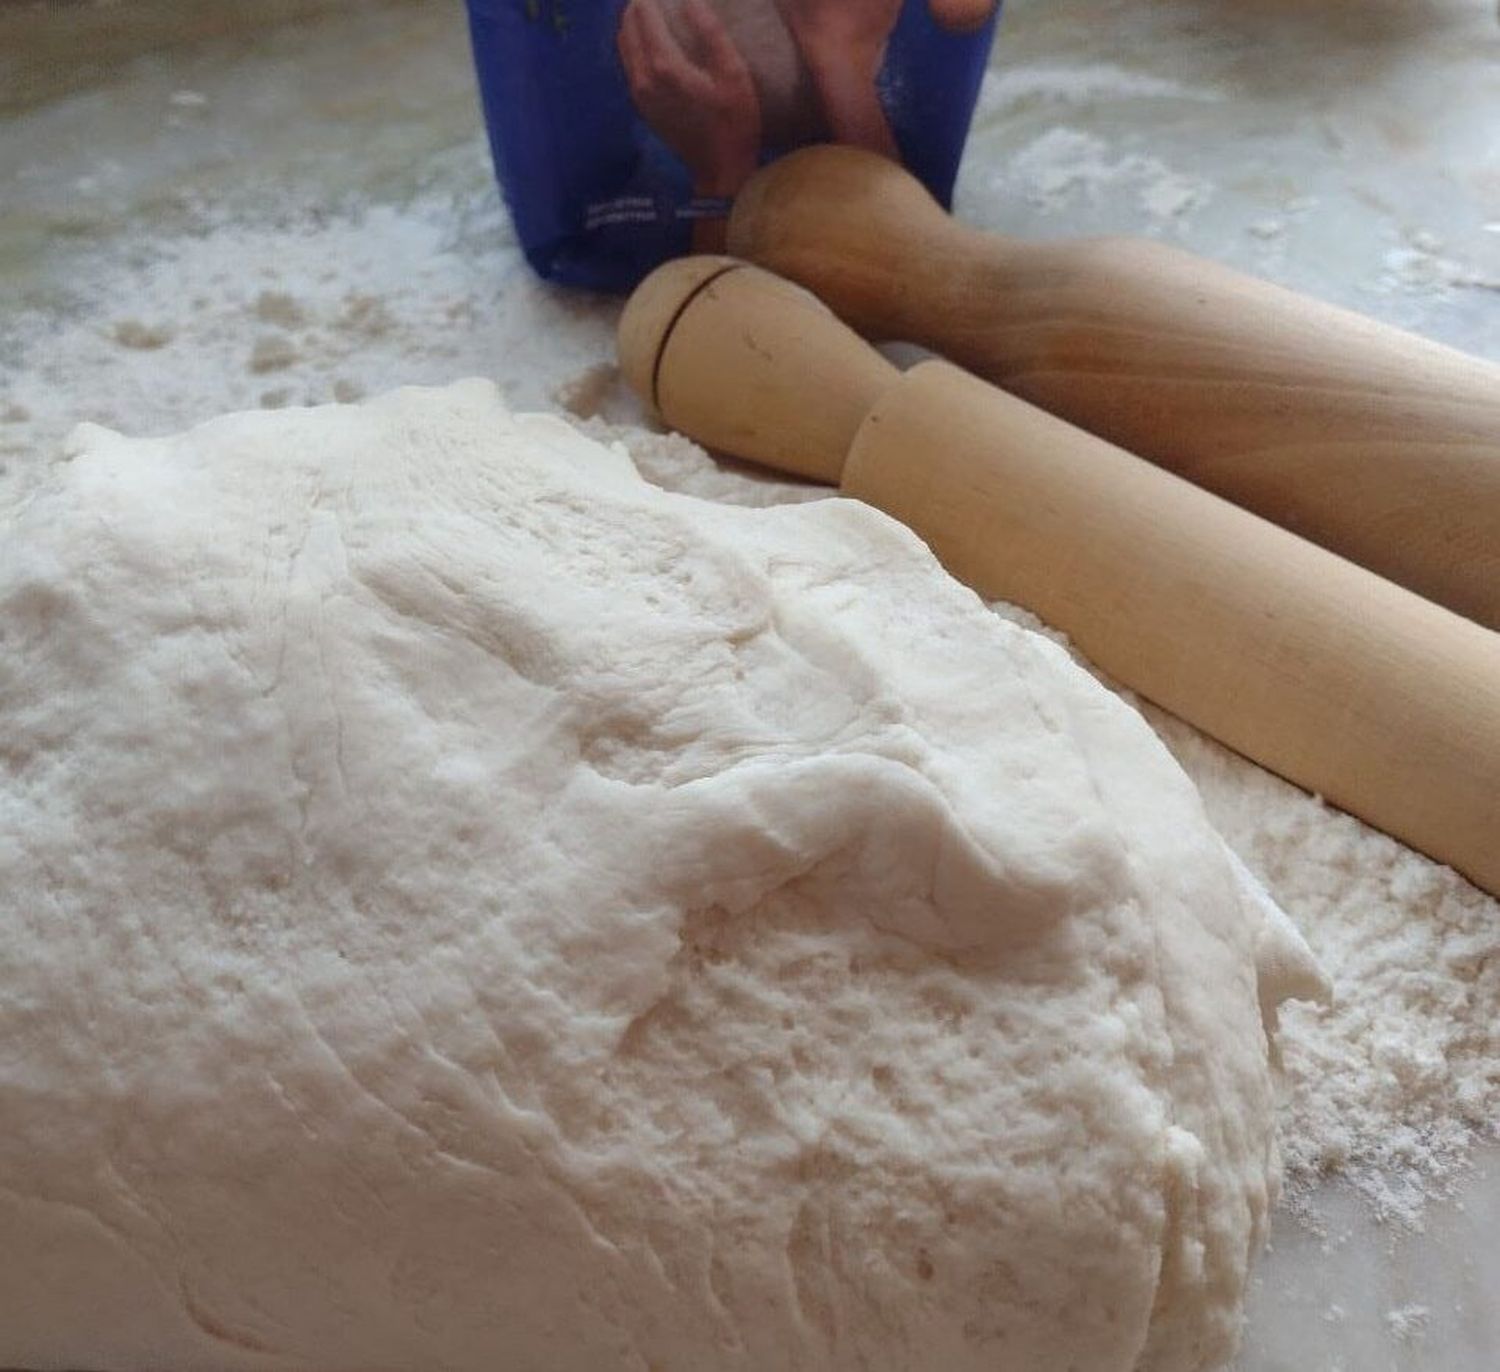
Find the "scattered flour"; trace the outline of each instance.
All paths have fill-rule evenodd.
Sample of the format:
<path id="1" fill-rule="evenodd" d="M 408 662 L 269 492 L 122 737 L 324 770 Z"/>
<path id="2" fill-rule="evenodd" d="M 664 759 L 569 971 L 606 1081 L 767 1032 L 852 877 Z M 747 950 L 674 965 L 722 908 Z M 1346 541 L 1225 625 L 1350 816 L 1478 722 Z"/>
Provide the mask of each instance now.
<path id="1" fill-rule="evenodd" d="M 308 322 L 306 313 L 296 297 L 284 291 L 263 290 L 255 300 L 254 311 L 257 319 L 264 323 L 291 329 L 302 327 Z"/>
<path id="2" fill-rule="evenodd" d="M 1209 202 L 1215 190 L 1211 182 L 1174 169 L 1157 157 L 1137 151 L 1119 151 L 1101 136 L 1066 126 L 1053 126 L 1017 150 L 992 173 L 986 193 L 1003 199 L 1019 194 L 1034 207 L 1050 213 L 1064 211 L 1074 200 L 1095 201 L 1106 191 L 1123 189 L 1133 194 L 1138 209 L 1159 229 L 1183 215 Z"/>
<path id="3" fill-rule="evenodd" d="M 250 353 L 248 368 L 251 372 L 259 374 L 288 369 L 298 360 L 298 354 L 295 345 L 288 336 L 271 334 L 262 336 L 256 339 Z"/>
<path id="4" fill-rule="evenodd" d="M 1332 1008 L 1289 1007 L 1283 1018 L 1284 1080 L 1282 1143 L 1292 1201 L 1328 1175 L 1341 1175 L 1361 1192 L 1379 1215 L 1418 1224 L 1428 1197 L 1445 1192 L 1461 1172 L 1476 1138 L 1500 1139 L 1500 905 L 1450 871 L 1252 765 L 1175 719 L 1147 705 L 1143 711 L 1197 783 L 1214 824 L 1294 918 L 1334 982 Z"/>
<path id="5" fill-rule="evenodd" d="M 1431 1315 L 1430 1309 L 1424 1305 L 1415 1304 L 1392 1309 L 1385 1316 L 1387 1327 L 1395 1338 L 1406 1343 L 1414 1342 L 1420 1339 L 1426 1331 Z"/>
<path id="6" fill-rule="evenodd" d="M 114 330 L 115 341 L 122 347 L 146 351 L 152 351 L 163 347 L 172 340 L 175 331 L 169 326 L 158 324 L 147 324 L 133 318 L 124 318 L 117 323 Z"/>
<path id="7" fill-rule="evenodd" d="M 1429 297 L 1460 289 L 1500 290 L 1500 276 L 1480 269 L 1449 256 L 1440 240 L 1428 231 L 1410 228 L 1403 233 L 1400 242 L 1385 252 L 1382 271 L 1375 288 L 1384 292 L 1417 292 Z"/>
<path id="8" fill-rule="evenodd" d="M 1103 136 L 1063 123 L 1067 111 L 1098 117 L 1111 101 L 1163 101 L 1213 104 L 1226 98 L 1219 90 L 1189 87 L 1165 77 L 1100 62 L 1080 64 L 1030 63 L 989 70 L 982 82 L 975 121 L 1029 120 L 1042 130 L 1021 146 L 1005 146 L 985 187 L 966 186 L 965 193 L 989 197 L 999 206 L 1019 195 L 1034 209 L 1049 214 L 1064 212 L 1081 200 L 1094 204 L 1109 191 L 1125 191 L 1148 223 L 1160 232 L 1209 202 L 1215 189 L 1209 180 L 1178 170 L 1161 158 L 1135 148 L 1119 149 Z"/>
<path id="9" fill-rule="evenodd" d="M 209 415 L 231 410 L 347 400 L 405 383 L 443 382 L 462 372 L 489 371 L 518 405 L 544 407 L 558 383 L 606 355 L 612 344 L 613 306 L 605 301 L 553 292 L 530 278 L 487 184 L 479 207 L 446 195 L 429 197 L 402 208 L 373 207 L 356 214 L 245 224 L 206 217 L 201 231 L 136 244 L 70 277 L 63 298 L 0 314 L 0 412 L 11 415 L 0 434 L 0 510 L 21 497 L 78 419 L 138 434 L 166 433 Z"/>
<path id="10" fill-rule="evenodd" d="M 1221 92 L 1185 86 L 1174 80 L 1105 63 L 1073 64 L 1030 63 L 987 70 L 981 85 L 976 118 L 981 120 L 1004 113 L 1013 113 L 1029 105 L 1062 106 L 1115 99 L 1157 98 L 1212 103 L 1225 99 Z"/>

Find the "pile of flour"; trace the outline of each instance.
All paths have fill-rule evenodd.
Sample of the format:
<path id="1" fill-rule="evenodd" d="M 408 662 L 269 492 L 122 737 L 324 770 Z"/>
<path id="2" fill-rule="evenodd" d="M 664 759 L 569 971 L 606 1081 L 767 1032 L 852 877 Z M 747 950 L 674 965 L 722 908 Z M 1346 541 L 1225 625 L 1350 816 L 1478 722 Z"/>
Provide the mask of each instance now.
<path id="1" fill-rule="evenodd" d="M 762 503 L 817 494 L 715 463 L 690 443 L 637 428 L 639 414 L 607 369 L 616 305 L 541 289 L 524 270 L 490 187 L 477 179 L 472 197 L 431 196 L 357 216 L 252 225 L 206 219 L 197 233 L 139 244 L 133 260 L 113 257 L 76 281 L 66 303 L 0 319 L 0 510 L 33 488 L 74 420 L 92 419 L 132 433 L 167 433 L 227 409 L 313 402 L 468 373 L 492 374 L 512 401 L 527 408 L 572 403 L 625 441 L 642 472 L 664 486 L 738 503 Z M 1474 1136 L 1492 1133 L 1500 1107 L 1500 910 L 1459 878 L 1148 709 L 1147 714 L 1200 787 L 1215 824 L 1298 923 L 1335 984 L 1333 1009 L 1290 1008 L 1283 1023 L 1282 1143 L 1292 1198 L 1332 1173 L 1356 1184 L 1380 1213 L 1412 1220 L 1459 1175 Z"/>

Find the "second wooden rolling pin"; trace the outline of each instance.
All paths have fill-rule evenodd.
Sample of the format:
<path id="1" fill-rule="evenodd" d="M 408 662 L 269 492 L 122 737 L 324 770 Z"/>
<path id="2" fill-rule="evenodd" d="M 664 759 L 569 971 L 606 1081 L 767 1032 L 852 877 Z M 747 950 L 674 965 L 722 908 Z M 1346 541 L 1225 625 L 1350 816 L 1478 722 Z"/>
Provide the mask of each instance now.
<path id="1" fill-rule="evenodd" d="M 949 217 L 906 170 L 870 152 L 832 146 L 806 149 L 770 164 L 748 183 L 735 203 L 728 250 L 808 287 L 865 336 L 921 343 L 1010 391 L 1492 628 L 1500 628 L 1500 367 L 1146 239 L 1030 243 L 977 231 Z"/>
<path id="2" fill-rule="evenodd" d="M 626 377 L 672 426 L 717 449 L 830 483 L 904 521 L 926 540 L 952 573 L 986 597 L 1020 603 L 1065 632 L 1105 672 L 1246 755 L 1461 872 L 1485 890 L 1500 895 L 1500 636 L 944 363 L 930 361 L 902 374 L 805 291 L 756 268 L 722 258 L 688 258 L 658 269 L 634 294 L 620 323 L 620 354 Z"/>

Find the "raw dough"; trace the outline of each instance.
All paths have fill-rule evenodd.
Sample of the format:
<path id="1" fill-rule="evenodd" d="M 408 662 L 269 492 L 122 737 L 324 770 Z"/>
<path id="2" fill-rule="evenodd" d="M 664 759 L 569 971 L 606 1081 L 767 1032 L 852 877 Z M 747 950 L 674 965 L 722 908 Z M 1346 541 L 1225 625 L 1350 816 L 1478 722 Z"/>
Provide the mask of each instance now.
<path id="1" fill-rule="evenodd" d="M 0 563 L 0 1367 L 659 1370 L 1208 1368 L 1228 1354 L 1275 1180 L 1265 1006 L 1319 987 L 1298 937 L 1237 875 L 1188 782 L 1140 719 L 1040 636 L 995 619 L 893 521 L 840 499 L 762 510 L 721 507 L 648 488 L 623 456 L 546 417 L 510 415 L 484 382 L 337 407 L 225 417 L 175 439 L 130 441 L 93 427 L 7 533 Z"/>

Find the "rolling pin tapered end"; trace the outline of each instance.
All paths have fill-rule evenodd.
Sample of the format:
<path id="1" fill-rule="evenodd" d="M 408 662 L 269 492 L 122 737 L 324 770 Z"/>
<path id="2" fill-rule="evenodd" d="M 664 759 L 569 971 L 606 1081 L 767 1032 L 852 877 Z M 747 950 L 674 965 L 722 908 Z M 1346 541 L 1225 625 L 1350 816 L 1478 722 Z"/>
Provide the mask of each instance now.
<path id="1" fill-rule="evenodd" d="M 706 256 L 669 261 L 645 279 L 627 304 L 617 332 L 621 368 L 632 388 L 665 422 L 707 446 L 811 479 L 836 484 L 857 430 L 878 397 L 899 377 L 897 369 L 842 323 L 809 291 L 733 258 Z"/>
<path id="2" fill-rule="evenodd" d="M 629 298 L 617 327 L 617 351 L 622 373 L 641 400 L 654 409 L 659 409 L 656 383 L 659 362 L 671 332 L 689 302 L 711 281 L 742 264 L 729 257 L 705 255 L 677 259 L 660 266 L 644 279 Z"/>
<path id="3" fill-rule="evenodd" d="M 920 181 L 900 164 L 875 152 L 840 144 L 819 144 L 798 149 L 759 169 L 737 194 L 727 232 L 730 253 L 755 262 L 800 241 L 810 217 L 821 220 L 832 213 L 838 222 L 822 226 L 832 229 L 840 223 L 864 238 L 873 224 L 891 218 L 914 219 L 930 232 L 948 217 Z"/>
<path id="4" fill-rule="evenodd" d="M 933 279 L 933 268 L 961 256 L 966 231 L 946 213 L 921 182 L 900 164 L 863 149 L 832 144 L 811 146 L 786 155 L 758 171 L 739 192 L 727 228 L 729 252 L 815 290 L 850 325 L 870 338 L 915 340 L 921 319 L 908 313 L 946 309 L 941 293 L 907 291 L 902 283 L 914 278 Z"/>

